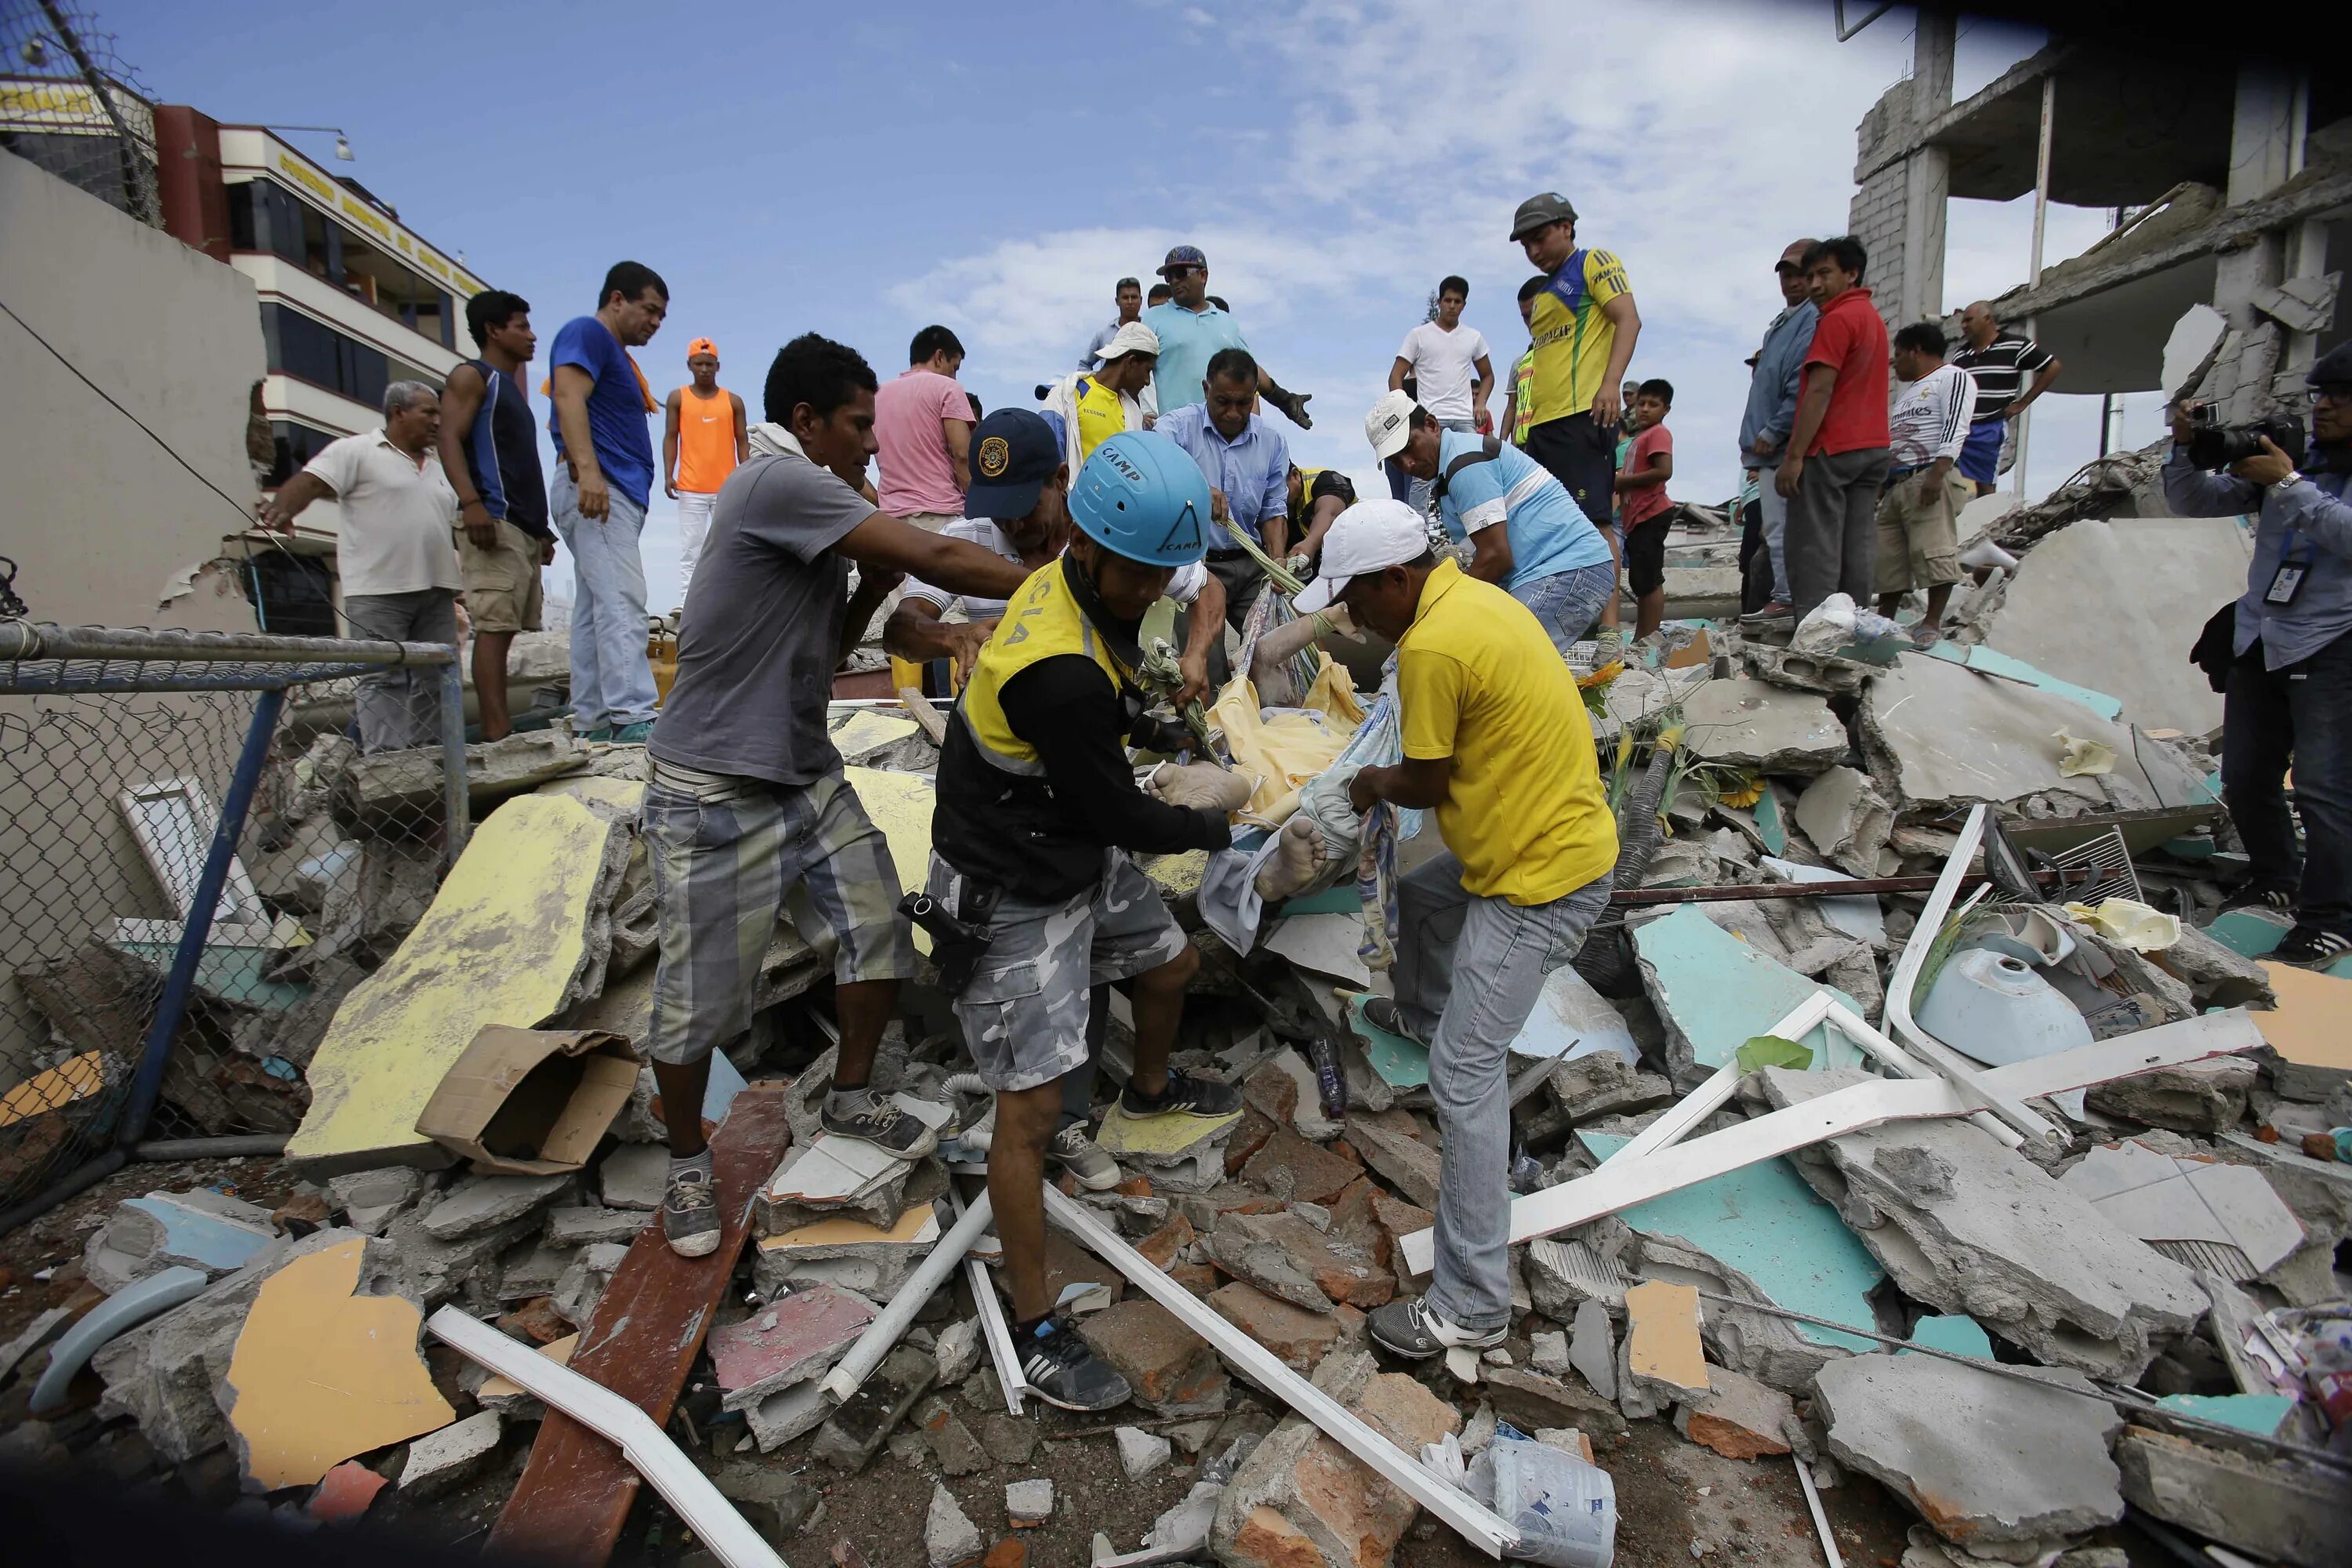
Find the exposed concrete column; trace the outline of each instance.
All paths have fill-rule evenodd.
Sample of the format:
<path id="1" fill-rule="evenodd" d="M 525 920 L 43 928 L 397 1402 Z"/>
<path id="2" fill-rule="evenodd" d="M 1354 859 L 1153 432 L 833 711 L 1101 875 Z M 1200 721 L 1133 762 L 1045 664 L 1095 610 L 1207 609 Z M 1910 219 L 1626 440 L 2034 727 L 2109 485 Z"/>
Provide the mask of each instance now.
<path id="1" fill-rule="evenodd" d="M 1855 193 L 1847 226 L 1870 252 L 1869 279 L 1880 311 L 1892 326 L 1941 316 L 1950 161 L 1945 150 L 1921 142 L 1923 129 L 1951 104 L 1956 22 L 1949 13 L 1922 10 L 1916 22 L 1912 75 L 1884 96 L 1859 128 Z"/>
<path id="2" fill-rule="evenodd" d="M 2281 368 L 2286 335 L 2277 323 L 2255 312 L 2252 301 L 2257 293 L 2288 277 L 2287 231 L 2273 229 L 2218 258 L 2213 304 L 2229 323 L 2234 342 L 2227 344 L 2207 384 L 2221 417 L 2238 421 L 2254 416 L 2270 399 L 2273 379 Z M 2290 178 L 2299 156 L 2303 127 L 2297 123 L 2303 102 L 2293 74 L 2266 62 L 2248 61 L 2238 71 L 2226 199 L 2231 206 L 2262 197 Z"/>

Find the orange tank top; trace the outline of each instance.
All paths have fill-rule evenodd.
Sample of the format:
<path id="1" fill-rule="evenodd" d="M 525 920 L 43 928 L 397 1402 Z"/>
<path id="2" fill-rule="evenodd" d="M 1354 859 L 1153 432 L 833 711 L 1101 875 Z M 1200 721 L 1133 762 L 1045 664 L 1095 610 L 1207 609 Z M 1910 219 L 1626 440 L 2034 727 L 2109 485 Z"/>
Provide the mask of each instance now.
<path id="1" fill-rule="evenodd" d="M 698 494 L 715 494 L 737 465 L 732 398 L 723 388 L 708 399 L 698 396 L 690 384 L 680 387 L 679 441 L 677 482 L 679 490 Z"/>

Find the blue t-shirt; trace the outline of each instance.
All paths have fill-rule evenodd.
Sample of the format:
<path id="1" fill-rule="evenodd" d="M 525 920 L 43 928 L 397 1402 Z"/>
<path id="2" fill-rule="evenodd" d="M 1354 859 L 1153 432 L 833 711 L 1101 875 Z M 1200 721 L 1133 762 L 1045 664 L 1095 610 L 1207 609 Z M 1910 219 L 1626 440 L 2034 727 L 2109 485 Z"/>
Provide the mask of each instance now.
<path id="1" fill-rule="evenodd" d="M 554 342 L 550 369 L 570 365 L 583 369 L 594 380 L 586 405 L 595 459 L 611 489 L 643 509 L 647 505 L 656 470 L 642 388 L 633 364 L 614 336 L 595 316 L 573 318 L 560 330 Z M 558 458 L 566 456 L 559 417 L 551 410 L 550 426 Z"/>
<path id="2" fill-rule="evenodd" d="M 1612 560 L 1608 545 L 1559 480 L 1517 446 L 1505 442 L 1494 460 L 1466 464 L 1452 479 L 1439 509 L 1447 533 L 1458 542 L 1483 527 L 1506 525 L 1515 564 L 1503 587 L 1512 593 L 1529 582 Z M 1447 431 L 1440 437 L 1440 473 L 1444 473 L 1456 457 L 1482 450 L 1485 437 L 1475 433 Z"/>
<path id="3" fill-rule="evenodd" d="M 1156 332 L 1161 345 L 1154 371 L 1154 387 L 1160 414 L 1204 401 L 1203 383 L 1209 360 L 1223 348 L 1248 346 L 1233 317 L 1211 305 L 1201 312 L 1192 312 L 1170 301 L 1146 310 L 1140 320 Z"/>

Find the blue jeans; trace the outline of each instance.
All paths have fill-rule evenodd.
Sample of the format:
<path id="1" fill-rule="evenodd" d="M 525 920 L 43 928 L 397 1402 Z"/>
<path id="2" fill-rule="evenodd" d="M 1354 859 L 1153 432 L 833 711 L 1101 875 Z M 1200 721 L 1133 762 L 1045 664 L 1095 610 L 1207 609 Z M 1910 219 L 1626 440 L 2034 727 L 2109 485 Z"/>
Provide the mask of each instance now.
<path id="1" fill-rule="evenodd" d="M 2248 853 L 2252 886 L 2294 894 L 2297 921 L 2325 931 L 2352 936 L 2352 634 L 2347 634 L 2296 664 L 2266 670 L 2259 639 L 2230 667 L 2225 700 L 2222 770 L 2224 800 Z M 2294 809 L 2291 814 L 2282 787 L 2291 758 L 2294 775 Z M 2303 847 L 2298 852 L 2294 817 L 2303 820 Z"/>
<path id="2" fill-rule="evenodd" d="M 655 719 L 657 693 L 649 661 L 646 586 L 639 543 L 645 519 L 645 508 L 616 492 L 611 492 L 609 515 L 602 521 L 585 519 L 578 510 L 578 488 L 566 465 L 559 459 L 551 490 L 552 521 L 574 561 L 574 591 L 570 636 L 573 729 L 621 728 Z"/>
<path id="3" fill-rule="evenodd" d="M 1511 1194 L 1507 1183 L 1511 1128 L 1507 1053 L 1538 1000 L 1546 977 L 1574 957 L 1613 889 L 1610 873 L 1550 903 L 1528 906 L 1468 893 L 1461 885 L 1462 863 L 1447 850 L 1406 875 L 1399 884 L 1400 931 L 1392 976 L 1397 1004 L 1408 1020 L 1430 1040 L 1429 1083 L 1441 1134 L 1441 1171 L 1430 1303 L 1453 1323 L 1477 1332 L 1504 1327 L 1511 1312 L 1507 1252 Z"/>
<path id="4" fill-rule="evenodd" d="M 1583 639 L 1605 607 L 1616 578 L 1611 563 L 1603 562 L 1529 581 L 1512 590 L 1513 596 L 1534 614 L 1564 658 L 1574 643 Z"/>

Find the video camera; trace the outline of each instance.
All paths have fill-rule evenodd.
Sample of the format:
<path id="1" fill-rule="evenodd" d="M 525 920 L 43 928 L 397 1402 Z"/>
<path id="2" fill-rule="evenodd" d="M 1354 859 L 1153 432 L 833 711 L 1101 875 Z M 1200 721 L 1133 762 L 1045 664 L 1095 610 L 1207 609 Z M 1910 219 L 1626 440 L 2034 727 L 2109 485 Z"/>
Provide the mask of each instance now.
<path id="1" fill-rule="evenodd" d="M 2193 468 L 2214 472 L 2262 453 L 2262 439 L 2265 437 L 2278 447 L 2299 469 L 2306 456 L 2306 429 L 2302 417 L 2292 414 L 2272 415 L 2244 425 L 2224 426 L 2213 420 L 2210 409 L 2198 409 L 2194 414 L 2196 424 L 2186 444 L 2186 456 Z"/>

